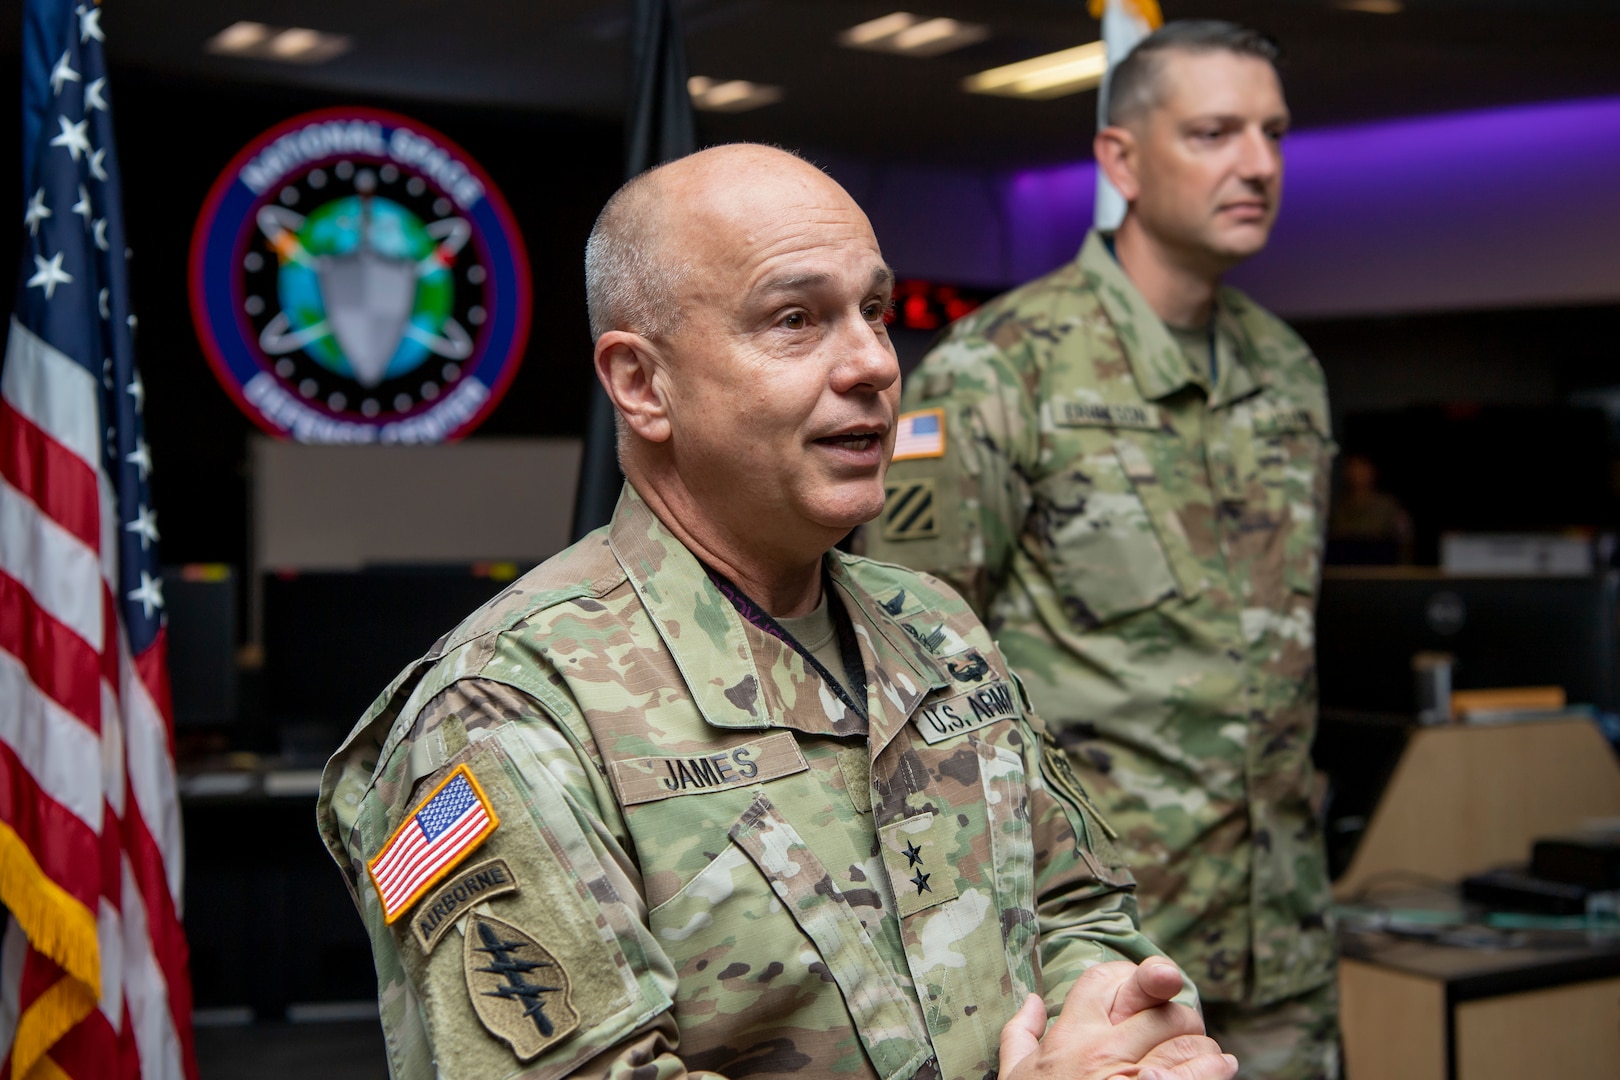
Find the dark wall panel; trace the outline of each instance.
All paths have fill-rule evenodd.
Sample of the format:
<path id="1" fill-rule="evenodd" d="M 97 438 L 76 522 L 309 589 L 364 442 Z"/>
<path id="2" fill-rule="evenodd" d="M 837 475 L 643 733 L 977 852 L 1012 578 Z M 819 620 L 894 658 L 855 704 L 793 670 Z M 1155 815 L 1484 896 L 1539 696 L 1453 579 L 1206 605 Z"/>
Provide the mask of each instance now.
<path id="1" fill-rule="evenodd" d="M 147 389 L 147 414 L 165 562 L 244 562 L 247 532 L 246 437 L 255 429 L 219 387 L 195 338 L 187 297 L 187 250 L 198 210 L 219 172 L 241 148 L 268 127 L 306 110 L 337 105 L 365 105 L 396 110 L 444 133 L 480 163 L 502 191 L 525 238 L 533 277 L 534 315 L 525 360 L 504 399 L 473 437 L 579 434 L 590 381 L 590 350 L 581 267 L 584 243 L 595 214 L 622 178 L 621 131 L 615 124 L 502 110 L 455 108 L 177 80 L 134 70 L 114 71 L 112 101 L 125 180 L 125 202 L 135 266 L 133 306 L 139 318 L 138 355 Z"/>

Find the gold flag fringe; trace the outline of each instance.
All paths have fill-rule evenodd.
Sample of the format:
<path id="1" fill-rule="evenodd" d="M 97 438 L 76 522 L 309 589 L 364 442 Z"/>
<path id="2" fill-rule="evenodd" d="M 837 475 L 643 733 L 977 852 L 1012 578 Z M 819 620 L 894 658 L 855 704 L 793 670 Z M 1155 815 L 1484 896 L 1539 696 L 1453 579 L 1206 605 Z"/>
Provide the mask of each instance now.
<path id="1" fill-rule="evenodd" d="M 61 1071 L 45 1057 L 51 1046 L 95 1008 L 100 996 L 100 961 L 96 917 L 87 907 L 47 877 L 22 839 L 7 825 L 0 822 L 0 901 L 16 921 L 33 948 L 53 960 L 64 972 L 64 977 L 35 999 L 19 1018 L 12 1048 L 12 1080 L 50 1080 Z"/>

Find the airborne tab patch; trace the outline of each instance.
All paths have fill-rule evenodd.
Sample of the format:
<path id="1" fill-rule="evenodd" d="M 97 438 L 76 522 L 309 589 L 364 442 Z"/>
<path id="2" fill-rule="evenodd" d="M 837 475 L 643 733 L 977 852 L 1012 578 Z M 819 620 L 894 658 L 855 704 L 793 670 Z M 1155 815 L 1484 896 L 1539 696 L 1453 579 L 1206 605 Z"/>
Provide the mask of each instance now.
<path id="1" fill-rule="evenodd" d="M 934 744 L 1006 719 L 1016 718 L 1020 715 L 1011 687 L 1005 682 L 997 681 L 979 686 L 972 691 L 942 701 L 920 706 L 911 719 L 927 743 Z"/>
<path id="2" fill-rule="evenodd" d="M 504 894 L 518 891 L 518 884 L 506 859 L 492 858 L 467 868 L 443 882 L 411 920 L 411 930 L 424 951 L 430 953 L 448 930 L 470 906 Z"/>
<path id="3" fill-rule="evenodd" d="M 938 535 L 939 525 L 934 505 L 934 481 L 930 478 L 889 483 L 885 485 L 886 498 L 881 520 L 881 535 L 885 540 L 898 541 L 929 538 Z"/>
<path id="4" fill-rule="evenodd" d="M 493 1034 L 510 1045 L 519 1060 L 528 1060 L 574 1031 L 580 1025 L 580 1014 L 571 1002 L 571 979 L 563 965 L 542 945 L 512 925 L 480 913 L 475 913 L 465 933 L 463 955 L 467 987 L 473 1008 L 482 1023 Z"/>
<path id="5" fill-rule="evenodd" d="M 410 813 L 367 865 L 384 911 L 385 922 L 391 925 L 427 891 L 445 877 L 489 836 L 499 824 L 498 817 L 467 764 L 459 765 Z"/>

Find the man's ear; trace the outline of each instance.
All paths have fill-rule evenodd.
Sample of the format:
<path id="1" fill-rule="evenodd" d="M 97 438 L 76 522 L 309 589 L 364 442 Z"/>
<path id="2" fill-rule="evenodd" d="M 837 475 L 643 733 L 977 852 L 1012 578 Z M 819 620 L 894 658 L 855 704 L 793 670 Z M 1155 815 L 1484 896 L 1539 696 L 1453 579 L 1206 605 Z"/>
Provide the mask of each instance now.
<path id="1" fill-rule="evenodd" d="M 1094 157 L 1102 171 L 1127 203 L 1134 201 L 1140 190 L 1138 149 L 1135 134 L 1128 129 L 1118 126 L 1107 126 L 1098 131 L 1094 140 Z"/>
<path id="2" fill-rule="evenodd" d="M 659 377 L 662 361 L 654 344 L 639 334 L 616 330 L 604 333 L 596 340 L 594 360 L 598 378 L 628 428 L 643 440 L 663 443 L 671 434 L 663 380 Z"/>

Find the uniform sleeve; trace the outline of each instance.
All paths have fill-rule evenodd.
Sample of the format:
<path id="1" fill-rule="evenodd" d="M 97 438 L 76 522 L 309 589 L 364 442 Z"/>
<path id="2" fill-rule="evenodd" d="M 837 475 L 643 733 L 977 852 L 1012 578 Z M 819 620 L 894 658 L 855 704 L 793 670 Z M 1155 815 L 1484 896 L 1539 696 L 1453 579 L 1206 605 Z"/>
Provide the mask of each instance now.
<path id="1" fill-rule="evenodd" d="M 1036 894 L 1042 969 L 1041 992 L 1050 1015 L 1056 1016 L 1073 982 L 1091 965 L 1112 960 L 1139 962 L 1163 952 L 1139 929 L 1134 881 L 1114 843 L 1115 834 L 1093 804 L 1073 772 L 1065 753 L 1047 734 L 1042 721 L 1030 713 L 1031 744 L 1040 761 L 1031 771 L 1030 810 L 1036 845 Z M 1197 996 L 1190 981 L 1184 976 L 1184 990 L 1177 1000 L 1197 1008 Z"/>
<path id="2" fill-rule="evenodd" d="M 679 1040 L 670 1008 L 676 981 L 674 968 L 647 928 L 647 904 L 624 826 L 590 744 L 532 696 L 495 680 L 465 678 L 434 696 L 418 713 L 407 736 L 385 755 L 347 833 L 351 883 L 374 949 L 382 1020 L 394 1080 L 504 1076 L 521 1067 L 532 1077 L 589 1076 L 662 1080 L 691 1075 L 676 1052 Z M 424 821 L 423 836 L 443 827 L 439 842 L 459 828 L 434 793 L 463 773 L 496 826 L 419 889 L 384 899 L 403 886 L 388 854 Z"/>
<path id="3" fill-rule="evenodd" d="M 940 344 L 907 379 L 902 419 L 921 417 L 924 426 L 938 417 L 941 445 L 937 449 L 925 437 L 899 449 L 887 475 L 885 508 L 879 518 L 865 527 L 861 536 L 865 555 L 936 574 L 950 582 L 983 618 L 991 596 L 999 589 L 1031 505 L 1029 481 L 1038 449 L 1039 417 L 1022 375 L 1003 353 L 982 337 L 959 332 Z"/>

